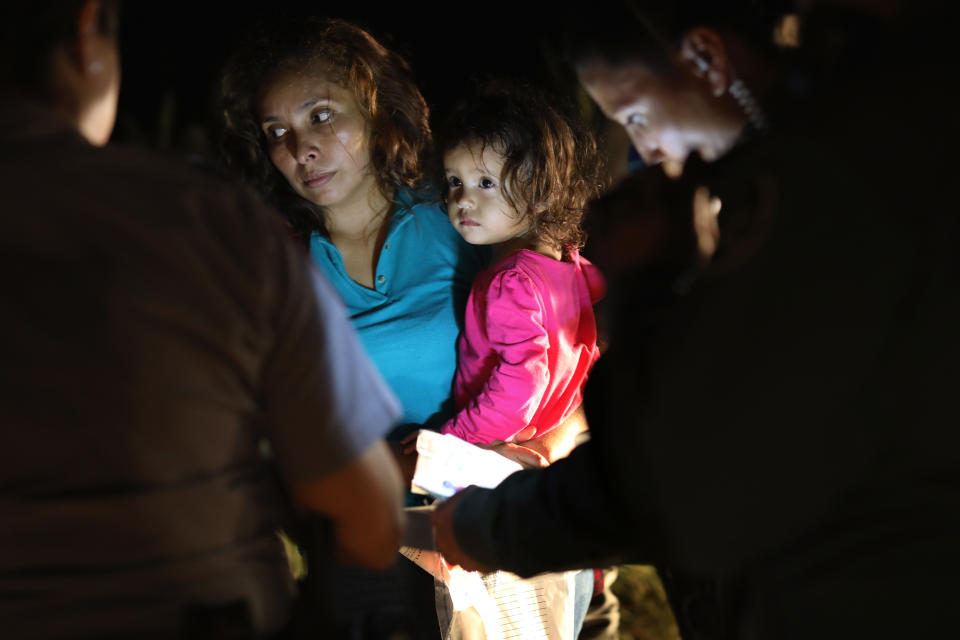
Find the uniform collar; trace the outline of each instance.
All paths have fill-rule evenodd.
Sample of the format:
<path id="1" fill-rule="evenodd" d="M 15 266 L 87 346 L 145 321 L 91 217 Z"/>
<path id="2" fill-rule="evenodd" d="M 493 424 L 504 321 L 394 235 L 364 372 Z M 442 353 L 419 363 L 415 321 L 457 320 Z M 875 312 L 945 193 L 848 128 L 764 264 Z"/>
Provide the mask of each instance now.
<path id="1" fill-rule="evenodd" d="M 78 142 L 88 144 L 65 117 L 46 103 L 27 97 L 22 94 L 6 89 L 0 89 L 0 139 L 6 142 L 39 137 L 62 136 L 73 138 Z"/>

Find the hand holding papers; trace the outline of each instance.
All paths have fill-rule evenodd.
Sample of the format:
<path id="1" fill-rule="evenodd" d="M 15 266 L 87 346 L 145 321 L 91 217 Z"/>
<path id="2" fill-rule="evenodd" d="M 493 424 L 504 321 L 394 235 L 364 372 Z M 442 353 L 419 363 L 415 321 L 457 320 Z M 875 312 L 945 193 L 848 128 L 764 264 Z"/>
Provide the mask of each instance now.
<path id="1" fill-rule="evenodd" d="M 503 571 L 483 574 L 464 570 L 460 567 L 450 567 L 436 551 L 429 516 L 434 506 L 407 508 L 409 526 L 401 553 L 433 576 L 437 584 L 436 598 L 441 637 L 445 640 L 501 640 L 528 638 L 551 640 L 573 639 L 573 612 L 574 572 L 545 574 L 527 580 Z M 471 485 L 493 488 L 509 475 L 523 468 L 520 464 L 497 453 L 468 443 L 454 436 L 424 430 L 419 432 L 415 448 L 419 454 L 412 483 L 412 491 L 435 496 L 440 500 L 453 496 L 457 491 Z"/>

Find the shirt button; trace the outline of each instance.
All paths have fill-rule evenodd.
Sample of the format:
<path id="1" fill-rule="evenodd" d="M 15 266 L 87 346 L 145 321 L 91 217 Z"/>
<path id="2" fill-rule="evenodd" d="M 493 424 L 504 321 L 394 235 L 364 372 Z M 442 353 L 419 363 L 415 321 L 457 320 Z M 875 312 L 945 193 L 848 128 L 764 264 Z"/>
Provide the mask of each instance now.
<path id="1" fill-rule="evenodd" d="M 382 284 L 386 282 L 386 277 L 383 275 L 379 275 L 377 278 L 377 282 L 380 284 Z"/>

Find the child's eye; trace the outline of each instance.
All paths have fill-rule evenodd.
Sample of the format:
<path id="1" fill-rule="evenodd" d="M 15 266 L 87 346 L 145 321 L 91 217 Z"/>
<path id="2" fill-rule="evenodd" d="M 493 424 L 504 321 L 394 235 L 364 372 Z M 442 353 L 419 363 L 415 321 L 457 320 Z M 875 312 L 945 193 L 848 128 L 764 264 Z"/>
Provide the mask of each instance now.
<path id="1" fill-rule="evenodd" d="M 323 124 L 329 122 L 332 117 L 332 111 L 329 109 L 322 109 L 312 114 L 311 118 L 312 122 L 317 123 Z"/>
<path id="2" fill-rule="evenodd" d="M 493 189 L 496 185 L 495 181 L 487 177 L 480 178 L 479 184 L 480 188 L 485 189 Z"/>
<path id="3" fill-rule="evenodd" d="M 460 179 L 456 176 L 449 176 L 447 179 L 448 185 L 452 188 L 460 187 L 462 183 Z"/>

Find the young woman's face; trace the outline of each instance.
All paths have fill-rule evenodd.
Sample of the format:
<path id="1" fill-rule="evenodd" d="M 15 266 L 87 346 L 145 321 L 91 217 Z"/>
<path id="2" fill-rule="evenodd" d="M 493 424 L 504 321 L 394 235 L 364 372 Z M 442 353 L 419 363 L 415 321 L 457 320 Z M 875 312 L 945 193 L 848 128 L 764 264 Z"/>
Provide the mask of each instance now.
<path id="1" fill-rule="evenodd" d="M 329 80 L 321 74 L 307 70 L 283 71 L 273 77 L 262 92 L 259 102 L 260 120 L 272 162 L 297 193 L 312 203 L 329 209 L 349 205 L 371 195 L 377 186 L 370 159 L 368 123 L 352 91 Z"/>
<path id="2" fill-rule="evenodd" d="M 707 161 L 712 161 L 727 151 L 734 143 L 744 124 L 732 119 L 728 106 L 713 96 L 708 83 L 680 70 L 669 80 L 638 63 L 628 63 L 621 66 L 612 66 L 600 60 L 593 60 L 578 65 L 577 73 L 582 85 L 608 118 L 621 124 L 626 130 L 638 152 L 647 164 L 663 163 L 668 173 L 678 172 L 689 154 L 696 151 Z"/>
<path id="3" fill-rule="evenodd" d="M 501 244 L 522 236 L 530 230 L 530 224 L 509 204 L 504 195 L 501 177 L 504 161 L 502 156 L 489 146 L 482 150 L 478 142 L 454 147 L 444 154 L 444 166 L 448 190 L 447 201 L 449 218 L 455 228 L 467 242 L 477 245 Z"/>

